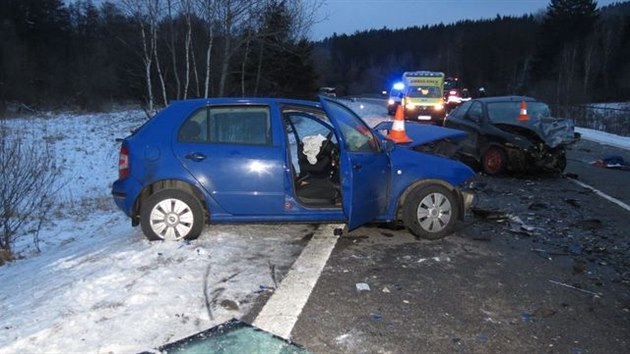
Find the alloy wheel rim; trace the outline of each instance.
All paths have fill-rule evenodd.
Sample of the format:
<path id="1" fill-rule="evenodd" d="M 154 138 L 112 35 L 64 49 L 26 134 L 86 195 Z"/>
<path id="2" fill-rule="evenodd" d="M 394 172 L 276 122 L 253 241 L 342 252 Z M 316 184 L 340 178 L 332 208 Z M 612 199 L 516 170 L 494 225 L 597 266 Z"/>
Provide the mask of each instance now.
<path id="1" fill-rule="evenodd" d="M 417 207 L 417 221 L 424 230 L 432 233 L 439 232 L 445 229 L 449 223 L 452 216 L 452 208 L 451 203 L 447 197 L 444 194 L 435 192 L 436 193 L 431 193 L 424 197 Z"/>
<path id="2" fill-rule="evenodd" d="M 499 151 L 495 149 L 489 149 L 491 150 L 487 151 L 484 159 L 486 168 L 489 172 L 493 173 L 497 173 L 499 171 L 502 161 L 501 155 Z"/>
<path id="3" fill-rule="evenodd" d="M 194 218 L 192 211 L 188 205 L 179 199 L 165 199 L 155 205 L 151 211 L 150 222 L 152 231 L 161 238 L 165 240 L 180 240 L 190 233 L 193 226 Z"/>

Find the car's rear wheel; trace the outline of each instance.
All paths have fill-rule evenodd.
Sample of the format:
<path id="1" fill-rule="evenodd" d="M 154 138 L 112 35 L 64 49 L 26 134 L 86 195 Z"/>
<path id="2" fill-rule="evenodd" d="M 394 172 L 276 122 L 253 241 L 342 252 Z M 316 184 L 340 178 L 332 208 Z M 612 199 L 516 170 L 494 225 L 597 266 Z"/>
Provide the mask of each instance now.
<path id="1" fill-rule="evenodd" d="M 405 201 L 403 208 L 403 221 L 407 229 L 413 234 L 421 238 L 434 240 L 442 238 L 451 233 L 458 218 L 458 214 L 459 210 L 456 197 L 446 188 L 440 185 L 431 185 L 419 188 L 411 192 Z"/>
<path id="2" fill-rule="evenodd" d="M 496 146 L 492 146 L 487 148 L 482 157 L 482 164 L 483 170 L 486 174 L 491 175 L 498 175 L 504 172 L 506 168 L 507 164 L 507 155 L 504 150 Z"/>
<path id="3" fill-rule="evenodd" d="M 143 232 L 148 239 L 152 241 L 157 240 L 167 240 L 196 239 L 200 234 L 204 225 L 203 209 L 199 201 L 194 197 L 184 191 L 173 189 L 167 189 L 156 192 L 144 201 L 141 208 L 140 218 L 140 222 Z"/>

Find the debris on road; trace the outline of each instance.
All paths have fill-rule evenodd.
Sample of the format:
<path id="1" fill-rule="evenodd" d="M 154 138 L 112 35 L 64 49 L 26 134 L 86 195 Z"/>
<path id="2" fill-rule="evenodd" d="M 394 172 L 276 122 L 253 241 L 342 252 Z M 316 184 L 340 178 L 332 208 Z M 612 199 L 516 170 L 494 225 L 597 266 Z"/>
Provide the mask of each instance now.
<path id="1" fill-rule="evenodd" d="M 625 162 L 622 156 L 616 155 L 611 155 L 613 156 L 608 156 L 602 159 L 592 162 L 591 165 L 602 168 L 614 169 L 621 170 L 630 171 L 630 165 Z"/>
<path id="2" fill-rule="evenodd" d="M 486 220 L 495 220 L 500 222 L 505 220 L 509 218 L 508 214 L 502 211 L 498 210 L 485 209 L 476 207 L 473 207 L 469 210 L 476 216 Z"/>
<path id="3" fill-rule="evenodd" d="M 578 227 L 584 230 L 594 230 L 598 229 L 602 227 L 602 221 L 598 219 L 584 219 L 586 220 L 581 220 L 576 222 L 571 225 L 577 227 Z"/>
<path id="4" fill-rule="evenodd" d="M 535 227 L 534 227 L 523 222 L 523 221 L 520 217 L 513 215 L 509 215 L 509 221 L 510 227 L 509 231 L 516 234 L 520 234 L 528 236 L 532 236 L 534 231 L 535 231 Z"/>
<path id="5" fill-rule="evenodd" d="M 596 298 L 602 297 L 603 295 L 602 293 L 598 293 L 590 291 L 574 286 L 556 281 L 552 280 L 549 280 L 551 283 L 565 287 L 587 294 L 594 296 Z"/>
<path id="6" fill-rule="evenodd" d="M 356 283 L 356 289 L 358 292 L 369 291 L 370 291 L 370 287 L 369 286 L 367 283 Z"/>

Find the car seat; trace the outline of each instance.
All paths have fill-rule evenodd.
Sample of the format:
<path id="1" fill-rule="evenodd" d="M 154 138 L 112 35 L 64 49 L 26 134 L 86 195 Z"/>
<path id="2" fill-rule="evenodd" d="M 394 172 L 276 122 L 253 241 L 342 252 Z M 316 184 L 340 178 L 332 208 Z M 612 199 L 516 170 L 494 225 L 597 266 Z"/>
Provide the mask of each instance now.
<path id="1" fill-rule="evenodd" d="M 308 145 L 309 137 L 305 137 L 302 141 L 298 143 L 298 164 L 300 168 L 300 173 L 297 180 L 297 192 L 299 197 L 305 204 L 321 206 L 330 205 L 334 205 L 339 194 L 339 190 L 338 183 L 335 183 L 336 173 L 334 164 L 336 151 L 336 145 L 329 139 L 320 135 L 321 139 L 321 144 L 319 148 L 319 152 L 314 156 L 309 156 L 305 151 L 305 140 Z"/>

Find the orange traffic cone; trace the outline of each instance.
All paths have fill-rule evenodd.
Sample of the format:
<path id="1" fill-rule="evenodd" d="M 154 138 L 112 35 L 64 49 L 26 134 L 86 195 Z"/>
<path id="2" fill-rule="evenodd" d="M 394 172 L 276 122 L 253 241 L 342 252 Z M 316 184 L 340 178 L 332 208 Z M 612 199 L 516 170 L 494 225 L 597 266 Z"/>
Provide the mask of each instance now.
<path id="1" fill-rule="evenodd" d="M 394 121 L 392 125 L 392 129 L 387 137 L 397 143 L 408 143 L 412 141 L 407 135 L 405 131 L 405 126 L 404 128 L 405 123 L 403 110 L 402 103 L 397 107 L 394 118 Z"/>
<path id="2" fill-rule="evenodd" d="M 518 118 L 518 121 L 528 121 L 529 119 L 528 113 L 527 112 L 527 108 L 526 104 L 524 100 L 522 100 L 520 104 L 520 110 Z"/>

